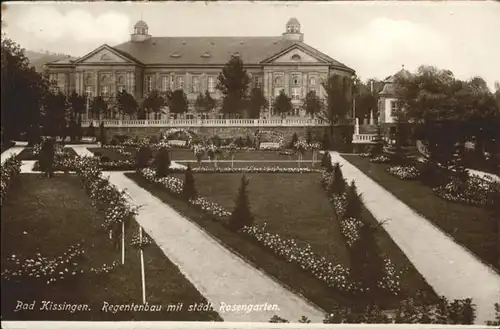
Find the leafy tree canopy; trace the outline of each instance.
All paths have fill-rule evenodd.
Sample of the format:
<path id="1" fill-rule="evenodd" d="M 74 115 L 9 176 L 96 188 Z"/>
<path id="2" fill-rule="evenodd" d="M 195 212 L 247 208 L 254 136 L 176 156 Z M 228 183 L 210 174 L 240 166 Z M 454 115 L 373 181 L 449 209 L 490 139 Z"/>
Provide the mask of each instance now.
<path id="1" fill-rule="evenodd" d="M 273 106 L 276 111 L 281 114 L 282 113 L 286 113 L 291 111 L 292 107 L 291 98 L 284 93 L 283 89 L 280 93 L 275 99 Z"/>

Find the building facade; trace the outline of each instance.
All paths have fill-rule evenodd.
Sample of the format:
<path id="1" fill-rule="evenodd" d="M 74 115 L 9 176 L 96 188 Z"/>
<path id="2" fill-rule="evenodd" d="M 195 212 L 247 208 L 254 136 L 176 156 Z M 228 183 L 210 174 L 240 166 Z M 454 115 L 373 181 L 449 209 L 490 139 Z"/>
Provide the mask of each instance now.
<path id="1" fill-rule="evenodd" d="M 325 92 L 321 84 L 329 75 L 336 74 L 352 78 L 355 71 L 306 44 L 297 19 L 293 18 L 288 21 L 284 34 L 276 37 L 154 37 L 150 35 L 148 25 L 142 20 L 135 24 L 133 33 L 129 41 L 115 46 L 103 45 L 86 55 L 75 60 L 63 60 L 47 64 L 51 82 L 66 94 L 75 91 L 80 94 L 84 94 L 90 99 L 99 95 L 111 101 L 118 91 L 123 89 L 132 94 L 139 101 L 154 89 L 163 92 L 181 89 L 185 92 L 191 107 L 199 94 L 208 91 L 214 99 L 220 101 L 222 94 L 216 89 L 219 74 L 226 63 L 233 57 L 240 57 L 251 80 L 250 88 L 259 86 L 271 105 L 282 89 L 291 98 L 294 109 L 289 115 L 305 115 L 301 109 L 302 101 L 308 92 L 313 90 L 321 97 L 325 97 Z"/>
<path id="2" fill-rule="evenodd" d="M 384 124 L 392 124 L 396 122 L 396 114 L 398 110 L 398 101 L 396 89 L 396 78 L 401 75 L 405 76 L 410 73 L 403 68 L 400 71 L 384 80 L 384 85 L 382 90 L 378 96 L 379 123 Z"/>

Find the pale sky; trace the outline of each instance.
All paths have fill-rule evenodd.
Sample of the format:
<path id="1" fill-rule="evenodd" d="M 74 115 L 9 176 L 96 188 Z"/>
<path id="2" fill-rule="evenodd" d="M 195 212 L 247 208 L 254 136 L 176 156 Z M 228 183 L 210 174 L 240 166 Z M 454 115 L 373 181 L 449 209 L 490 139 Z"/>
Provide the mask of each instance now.
<path id="1" fill-rule="evenodd" d="M 425 64 L 452 70 L 458 78 L 465 79 L 475 76 L 482 76 L 492 89 L 495 81 L 500 81 L 500 3 L 484 1 L 406 2 L 289 2 L 285 3 L 257 2 L 145 2 L 133 3 L 89 2 L 59 3 L 43 2 L 9 3 L 2 13 L 3 32 L 26 49 L 37 51 L 41 49 L 69 54 L 78 57 L 86 54 L 104 43 L 115 45 L 128 40 L 134 25 L 142 17 L 149 26 L 149 33 L 155 36 L 278 36 L 285 31 L 285 25 L 289 18 L 296 17 L 300 22 L 305 42 L 355 70 L 362 79 L 373 78 L 384 78 L 398 71 L 403 66 L 412 71 L 420 65 Z"/>

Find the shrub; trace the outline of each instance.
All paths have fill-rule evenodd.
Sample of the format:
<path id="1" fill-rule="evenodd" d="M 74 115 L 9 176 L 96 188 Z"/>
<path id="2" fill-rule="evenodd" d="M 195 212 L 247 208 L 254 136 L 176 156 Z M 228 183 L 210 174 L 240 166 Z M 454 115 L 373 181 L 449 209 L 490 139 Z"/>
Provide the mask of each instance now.
<path id="1" fill-rule="evenodd" d="M 214 135 L 211 139 L 212 143 L 217 147 L 221 147 L 222 142 L 220 137 L 218 135 Z"/>
<path id="2" fill-rule="evenodd" d="M 99 139 L 101 144 L 104 145 L 108 144 L 107 143 L 107 138 L 105 129 L 104 124 L 102 121 L 99 128 L 100 137 Z"/>
<path id="3" fill-rule="evenodd" d="M 153 135 L 149 137 L 149 142 L 152 144 L 157 144 L 158 142 L 158 137 L 155 135 Z"/>
<path id="4" fill-rule="evenodd" d="M 321 161 L 321 165 L 326 171 L 330 173 L 333 172 L 334 168 L 332 164 L 331 157 L 329 153 L 330 152 L 325 151 L 323 154 L 322 160 Z"/>
<path id="5" fill-rule="evenodd" d="M 487 321 L 486 324 L 490 326 L 500 326 L 500 303 L 496 303 L 494 304 L 495 310 L 495 320 L 491 321 Z"/>
<path id="6" fill-rule="evenodd" d="M 293 133 L 290 144 L 290 147 L 288 148 L 294 148 L 297 142 L 298 142 L 298 138 L 297 133 Z"/>
<path id="7" fill-rule="evenodd" d="M 53 139 L 46 139 L 42 144 L 42 145 L 39 157 L 39 161 L 40 169 L 42 172 L 46 173 L 49 178 L 53 176 L 53 170 L 55 158 L 55 143 Z"/>
<path id="8" fill-rule="evenodd" d="M 250 148 L 253 147 L 253 143 L 254 144 L 250 136 L 247 135 L 246 139 L 245 146 Z"/>
<path id="9" fill-rule="evenodd" d="M 242 229 L 246 226 L 249 226 L 253 224 L 254 218 L 251 212 L 246 188 L 249 182 L 245 175 L 243 175 L 241 180 L 241 184 L 239 190 L 238 196 L 235 203 L 235 208 L 231 215 L 229 219 L 229 228 L 234 231 L 238 231 Z"/>
<path id="10" fill-rule="evenodd" d="M 92 122 L 91 122 L 88 128 L 87 135 L 88 133 L 88 136 L 92 137 L 96 137 L 95 131 L 95 127 L 94 127 Z"/>
<path id="11" fill-rule="evenodd" d="M 344 213 L 344 217 L 347 218 L 353 218 L 360 219 L 361 217 L 362 207 L 363 203 L 361 197 L 357 192 L 357 188 L 354 181 L 352 181 L 350 186 L 347 192 L 347 205 Z"/>
<path id="12" fill-rule="evenodd" d="M 351 273 L 353 280 L 360 283 L 362 288 L 360 295 L 360 301 L 365 302 L 374 300 L 379 292 L 379 282 L 383 282 L 385 275 L 385 264 L 384 259 L 381 255 L 375 237 L 375 232 L 377 228 L 365 223 L 358 228 L 359 237 L 349 249 L 351 264 Z"/>
<path id="13" fill-rule="evenodd" d="M 339 163 L 336 163 L 333 170 L 333 177 L 327 189 L 329 195 L 342 194 L 345 192 L 346 183 L 342 173 L 341 168 Z"/>
<path id="14" fill-rule="evenodd" d="M 325 130 L 322 136 L 322 140 L 321 143 L 324 150 L 330 150 L 331 148 L 330 136 L 329 135 L 327 130 L 325 128 Z"/>
<path id="15" fill-rule="evenodd" d="M 183 187 L 182 194 L 186 200 L 192 200 L 197 198 L 197 191 L 195 186 L 195 182 L 190 165 L 188 164 L 187 168 L 185 172 L 185 177 Z"/>
<path id="16" fill-rule="evenodd" d="M 171 163 L 169 151 L 166 147 L 160 147 L 156 155 L 155 161 L 155 165 L 156 173 L 157 177 L 164 177 L 168 175 Z"/>
<path id="17" fill-rule="evenodd" d="M 149 166 L 149 163 L 152 157 L 152 151 L 150 147 L 146 146 L 141 146 L 138 151 L 136 157 L 136 165 L 137 169 L 141 169 L 145 168 Z"/>
<path id="18" fill-rule="evenodd" d="M 306 135 L 305 139 L 307 144 L 311 144 L 313 140 L 312 131 L 309 129 L 306 130 Z"/>

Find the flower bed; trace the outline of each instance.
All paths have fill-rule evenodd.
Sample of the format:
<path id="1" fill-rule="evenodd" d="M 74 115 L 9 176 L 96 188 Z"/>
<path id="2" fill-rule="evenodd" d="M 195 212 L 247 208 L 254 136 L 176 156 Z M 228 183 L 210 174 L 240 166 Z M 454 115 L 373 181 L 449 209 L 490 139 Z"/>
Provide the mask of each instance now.
<path id="1" fill-rule="evenodd" d="M 246 167 L 233 167 L 235 168 L 227 167 L 198 167 L 192 168 L 192 171 L 196 173 L 317 173 L 321 171 L 319 169 L 304 167 L 303 168 L 291 167 L 290 168 L 277 166 L 269 167 L 263 167 L 250 166 Z M 170 170 L 173 172 L 183 172 L 187 169 L 183 168 L 171 168 Z"/>
<path id="2" fill-rule="evenodd" d="M 360 228 L 365 224 L 359 219 L 350 217 L 345 218 L 344 214 L 348 205 L 347 192 L 342 193 L 344 194 L 333 194 L 329 199 L 335 213 L 335 217 L 339 221 L 340 231 L 346 242 L 346 243 L 349 248 L 353 246 L 360 236 Z M 389 258 L 384 257 L 384 269 L 385 275 L 378 283 L 378 287 L 394 295 L 400 294 L 401 290 L 400 277 L 393 264 Z M 321 177 L 321 183 L 326 192 L 327 191 L 328 185 L 333 178 L 333 173 L 328 173 L 324 171 Z"/>
<path id="3" fill-rule="evenodd" d="M 292 239 L 284 239 L 277 234 L 267 232 L 265 225 L 252 225 L 244 228 L 242 233 L 248 236 L 270 250 L 279 257 L 283 258 L 289 262 L 297 264 L 304 270 L 308 271 L 315 277 L 326 283 L 331 287 L 343 292 L 354 292 L 356 289 L 356 285 L 349 281 L 349 271 L 340 265 L 334 265 L 325 258 L 317 255 L 312 251 L 310 245 L 300 246 Z M 153 169 L 142 169 L 139 174 L 147 180 L 161 185 L 165 187 L 167 191 L 175 196 L 180 196 L 183 188 L 183 181 L 174 177 L 157 178 Z M 226 223 L 227 218 L 232 214 L 217 204 L 200 197 L 193 200 L 189 200 L 189 203 L 216 220 Z"/>
<path id="4" fill-rule="evenodd" d="M 390 158 L 388 156 L 384 155 L 380 155 L 370 159 L 371 164 L 372 163 L 378 163 L 376 164 L 388 163 L 390 162 Z"/>
<path id="5" fill-rule="evenodd" d="M 481 177 L 477 175 L 470 175 L 466 182 L 464 183 L 454 177 L 448 184 L 434 188 L 433 191 L 440 197 L 446 200 L 471 205 L 479 205 L 483 206 L 488 205 L 490 206 L 500 202 L 494 198 L 500 194 L 500 183 L 488 177 Z"/>
<path id="6" fill-rule="evenodd" d="M 392 175 L 398 177 L 399 179 L 406 180 L 412 180 L 418 178 L 420 174 L 418 170 L 415 166 L 411 165 L 408 165 L 404 166 L 394 166 L 387 169 L 387 172 Z"/>
<path id="7" fill-rule="evenodd" d="M 1 179 L 0 184 L 0 205 L 2 205 L 5 197 L 7 193 L 9 187 L 13 181 L 15 177 L 21 173 L 21 161 L 17 160 L 15 156 L 11 156 L 11 157 L 7 159 L 1 167 L 0 172 Z"/>

